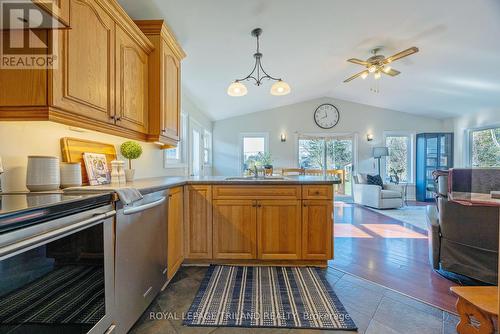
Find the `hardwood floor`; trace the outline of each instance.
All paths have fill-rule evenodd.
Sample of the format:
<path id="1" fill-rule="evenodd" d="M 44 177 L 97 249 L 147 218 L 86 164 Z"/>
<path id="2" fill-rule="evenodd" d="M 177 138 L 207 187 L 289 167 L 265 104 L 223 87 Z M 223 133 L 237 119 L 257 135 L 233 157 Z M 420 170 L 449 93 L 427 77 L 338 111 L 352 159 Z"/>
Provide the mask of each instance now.
<path id="1" fill-rule="evenodd" d="M 457 284 L 444 278 L 433 271 L 429 263 L 427 237 L 426 231 L 357 205 L 340 202 L 335 202 L 335 259 L 329 262 L 329 266 L 382 285 L 450 312 L 456 312 L 455 306 L 456 298 L 450 293 L 449 288 Z M 413 206 L 417 203 L 408 203 Z"/>

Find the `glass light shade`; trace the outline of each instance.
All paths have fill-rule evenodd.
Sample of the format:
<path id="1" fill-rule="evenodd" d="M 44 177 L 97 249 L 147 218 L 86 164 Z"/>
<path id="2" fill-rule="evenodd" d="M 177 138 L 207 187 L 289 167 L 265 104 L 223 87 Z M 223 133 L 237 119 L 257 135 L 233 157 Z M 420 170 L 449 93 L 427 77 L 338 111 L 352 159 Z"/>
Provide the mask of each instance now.
<path id="1" fill-rule="evenodd" d="M 381 77 L 381 73 L 382 72 L 379 71 L 375 72 L 374 77 L 376 80 L 380 79 Z"/>
<path id="2" fill-rule="evenodd" d="M 238 97 L 245 96 L 248 92 L 247 87 L 243 84 L 240 82 L 232 82 L 228 88 L 227 93 L 227 94 L 234 97 Z"/>
<path id="3" fill-rule="evenodd" d="M 365 71 L 365 73 L 364 71 L 361 75 L 361 77 L 363 80 L 367 78 L 369 73 Z"/>
<path id="4" fill-rule="evenodd" d="M 280 80 L 273 84 L 271 88 L 271 94 L 277 96 L 281 96 L 289 94 L 291 91 L 291 89 L 289 85 L 285 82 Z"/>
<path id="5" fill-rule="evenodd" d="M 391 66 L 385 66 L 383 69 L 383 70 L 385 73 L 389 73 L 391 70 L 392 69 Z"/>
<path id="6" fill-rule="evenodd" d="M 374 147 L 372 152 L 373 157 L 378 159 L 379 158 L 387 156 L 389 156 L 389 151 L 388 147 Z"/>
<path id="7" fill-rule="evenodd" d="M 369 73 L 374 73 L 377 69 L 377 67 L 375 65 L 371 65 L 368 69 Z"/>

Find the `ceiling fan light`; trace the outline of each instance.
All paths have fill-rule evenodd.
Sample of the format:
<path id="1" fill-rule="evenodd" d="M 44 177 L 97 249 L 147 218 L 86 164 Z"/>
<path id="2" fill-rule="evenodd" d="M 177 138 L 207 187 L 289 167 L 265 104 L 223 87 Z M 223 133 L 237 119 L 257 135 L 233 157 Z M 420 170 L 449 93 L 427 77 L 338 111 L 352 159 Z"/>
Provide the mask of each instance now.
<path id="1" fill-rule="evenodd" d="M 385 66 L 383 69 L 384 73 L 388 73 L 392 70 L 391 66 Z"/>
<path id="2" fill-rule="evenodd" d="M 381 73 L 382 72 L 379 71 L 375 72 L 374 77 L 376 80 L 380 79 L 381 77 Z"/>
<path id="3" fill-rule="evenodd" d="M 377 68 L 375 65 L 371 65 L 368 69 L 369 73 L 373 73 L 376 72 Z"/>
<path id="4" fill-rule="evenodd" d="M 364 72 L 359 76 L 364 80 L 368 77 L 369 73 L 365 71 L 366 72 Z"/>
<path id="5" fill-rule="evenodd" d="M 289 84 L 281 80 L 279 80 L 272 85 L 270 93 L 275 96 L 283 96 L 289 94 L 291 91 Z"/>
<path id="6" fill-rule="evenodd" d="M 237 97 L 239 97 L 247 95 L 248 91 L 246 86 L 240 82 L 234 82 L 230 84 L 227 90 L 227 94 L 230 96 Z"/>

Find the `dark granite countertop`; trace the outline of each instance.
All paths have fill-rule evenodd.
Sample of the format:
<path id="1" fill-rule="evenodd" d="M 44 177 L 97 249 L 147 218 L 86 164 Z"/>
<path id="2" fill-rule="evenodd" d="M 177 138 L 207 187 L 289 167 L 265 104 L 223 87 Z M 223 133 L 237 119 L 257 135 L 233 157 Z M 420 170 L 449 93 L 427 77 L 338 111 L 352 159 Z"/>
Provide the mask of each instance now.
<path id="1" fill-rule="evenodd" d="M 188 184 L 202 184 L 225 185 L 329 185 L 340 184 L 340 181 L 332 177 L 314 176 L 287 176 L 283 178 L 272 177 L 266 178 L 248 178 L 238 177 L 216 176 L 209 176 L 205 177 L 160 177 L 139 179 L 129 183 L 118 185 L 114 185 L 88 186 L 64 189 L 66 193 L 115 191 L 113 190 L 124 188 L 136 188 L 143 194 L 150 193 Z"/>

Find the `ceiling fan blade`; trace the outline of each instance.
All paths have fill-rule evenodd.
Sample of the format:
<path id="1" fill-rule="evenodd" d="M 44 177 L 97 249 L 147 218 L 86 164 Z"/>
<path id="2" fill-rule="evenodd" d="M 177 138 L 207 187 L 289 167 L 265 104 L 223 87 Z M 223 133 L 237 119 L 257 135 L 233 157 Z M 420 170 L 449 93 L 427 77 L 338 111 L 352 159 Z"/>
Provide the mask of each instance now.
<path id="1" fill-rule="evenodd" d="M 397 60 L 408 56 L 418 52 L 420 50 L 416 47 L 412 47 L 410 48 L 405 50 L 388 57 L 384 60 L 384 64 L 387 64 L 393 62 Z"/>
<path id="2" fill-rule="evenodd" d="M 387 72 L 383 71 L 381 72 L 383 73 L 390 76 L 394 76 L 392 77 L 399 75 L 401 72 L 394 69 L 391 69 L 391 70 Z"/>
<path id="3" fill-rule="evenodd" d="M 347 83 L 359 77 L 365 73 L 368 75 L 368 70 L 364 70 L 364 71 L 358 73 L 352 76 L 345 80 L 344 79 L 344 83 Z"/>
<path id="4" fill-rule="evenodd" d="M 369 63 L 365 61 L 359 59 L 353 58 L 349 59 L 347 61 L 352 63 L 360 65 L 365 66 L 369 65 Z"/>

